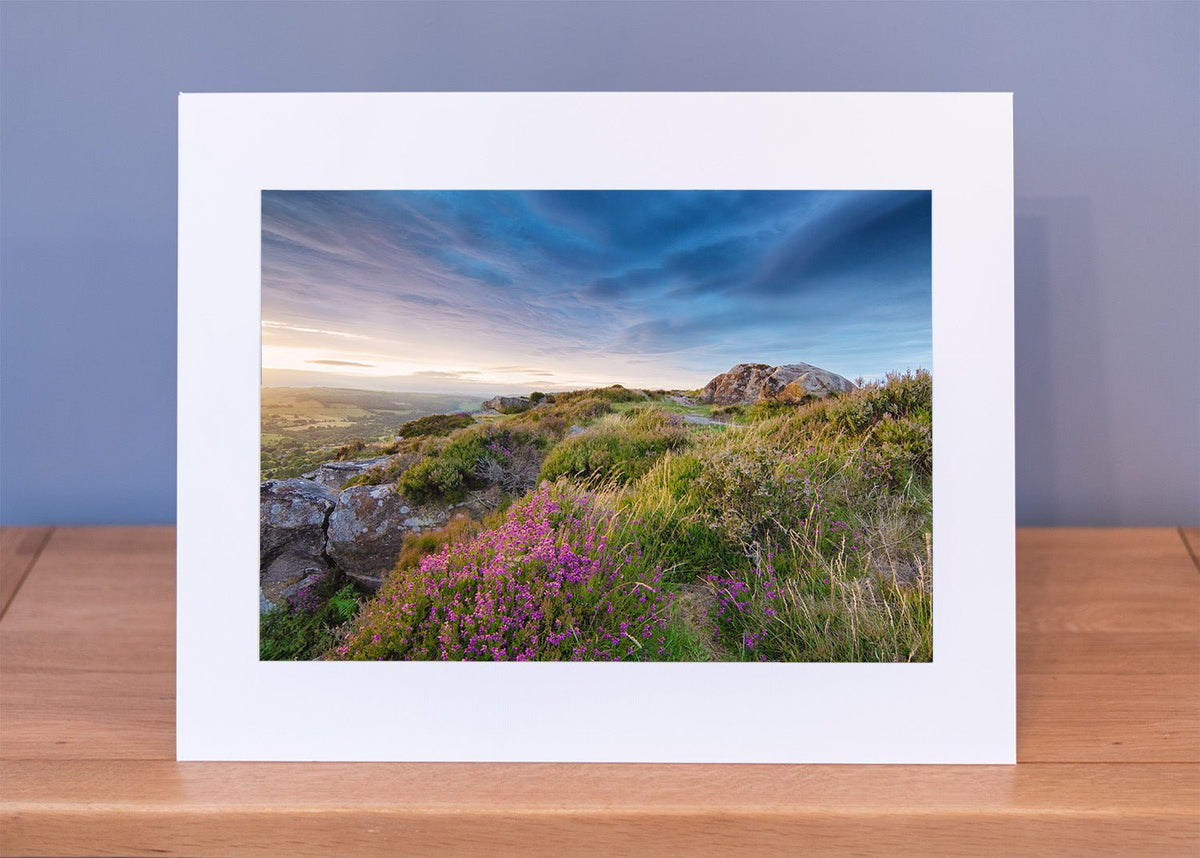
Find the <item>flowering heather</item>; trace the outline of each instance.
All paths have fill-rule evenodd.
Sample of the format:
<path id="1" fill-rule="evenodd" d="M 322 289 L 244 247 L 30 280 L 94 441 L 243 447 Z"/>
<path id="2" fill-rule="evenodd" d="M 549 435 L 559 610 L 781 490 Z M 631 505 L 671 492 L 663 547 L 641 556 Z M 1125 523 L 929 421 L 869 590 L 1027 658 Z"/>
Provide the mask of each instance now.
<path id="1" fill-rule="evenodd" d="M 287 600 L 294 613 L 305 612 L 312 613 L 318 611 L 324 604 L 328 597 L 328 575 L 323 575 L 317 580 L 302 588 Z"/>
<path id="2" fill-rule="evenodd" d="M 416 568 L 398 570 L 358 618 L 348 641 L 335 652 L 342 659 L 483 660 L 650 660 L 662 657 L 670 596 L 660 589 L 660 570 L 644 568 L 636 543 L 610 543 L 611 514 L 595 508 L 588 498 L 557 498 L 542 490 L 510 510 L 502 524 L 465 543 L 450 545 L 421 559 Z"/>
<path id="3" fill-rule="evenodd" d="M 706 580 L 715 593 L 715 602 L 709 614 L 719 641 L 745 658 L 764 660 L 769 658 L 766 648 L 761 645 L 768 634 L 768 628 L 784 608 L 784 592 L 769 559 L 758 563 L 748 572 L 729 572 L 707 576 Z"/>
<path id="4" fill-rule="evenodd" d="M 716 643 L 731 657 L 743 660 L 772 661 L 928 661 L 932 659 L 931 594 L 925 589 L 870 577 L 855 577 L 841 564 L 801 566 L 785 576 L 783 566 L 796 566 L 797 557 L 760 557 L 749 570 L 735 570 L 706 577 L 714 599 L 709 614 Z"/>

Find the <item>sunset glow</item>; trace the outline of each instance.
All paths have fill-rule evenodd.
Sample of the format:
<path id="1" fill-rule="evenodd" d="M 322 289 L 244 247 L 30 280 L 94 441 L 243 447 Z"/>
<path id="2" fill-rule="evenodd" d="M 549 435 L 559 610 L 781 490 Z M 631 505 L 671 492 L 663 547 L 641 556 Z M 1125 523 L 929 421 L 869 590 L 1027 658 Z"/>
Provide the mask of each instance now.
<path id="1" fill-rule="evenodd" d="M 931 364 L 930 305 L 930 194 L 922 191 L 850 192 L 823 191 L 335 192 L 269 191 L 263 193 L 262 352 L 264 383 L 497 393 L 607 385 L 696 388 L 737 362 L 810 362 L 852 378 Z"/>

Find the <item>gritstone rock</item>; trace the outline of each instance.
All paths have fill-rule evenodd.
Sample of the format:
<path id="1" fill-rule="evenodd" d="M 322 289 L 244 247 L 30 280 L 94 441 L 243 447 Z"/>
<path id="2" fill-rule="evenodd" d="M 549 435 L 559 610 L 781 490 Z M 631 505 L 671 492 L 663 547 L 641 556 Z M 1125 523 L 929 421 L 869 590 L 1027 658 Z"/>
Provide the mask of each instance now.
<path id="1" fill-rule="evenodd" d="M 384 485 L 351 487 L 341 492 L 328 521 L 325 551 L 343 573 L 368 587 L 378 588 L 384 574 L 394 566 L 403 544 L 405 534 L 444 525 L 449 515 L 448 510 L 419 513 L 392 484 Z"/>
<path id="2" fill-rule="evenodd" d="M 721 405 L 752 405 L 757 403 L 774 401 L 796 403 L 810 396 L 823 397 L 831 393 L 842 393 L 855 389 L 854 384 L 842 376 L 819 367 L 804 363 L 775 366 L 759 363 L 739 364 L 712 379 L 701 392 L 698 401 Z"/>
<path id="3" fill-rule="evenodd" d="M 328 572 L 329 564 L 324 553 L 326 523 L 336 503 L 336 493 L 312 481 L 301 479 L 263 481 L 260 487 L 260 584 L 262 595 L 275 604 L 281 604 L 302 586 L 304 580 Z"/>

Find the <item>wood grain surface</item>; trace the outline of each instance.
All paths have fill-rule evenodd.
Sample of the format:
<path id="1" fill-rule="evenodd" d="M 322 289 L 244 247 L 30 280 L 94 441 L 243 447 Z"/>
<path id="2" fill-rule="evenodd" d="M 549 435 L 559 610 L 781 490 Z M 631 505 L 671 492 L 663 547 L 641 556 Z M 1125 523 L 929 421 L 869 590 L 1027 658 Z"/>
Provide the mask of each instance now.
<path id="1" fill-rule="evenodd" d="M 0 529 L 0 618 L 2 618 L 13 597 L 51 533 L 52 527 L 13 527 Z"/>
<path id="2" fill-rule="evenodd" d="M 1200 570 L 1200 527 L 1179 527 L 1180 535 L 1184 542 L 1199 572 Z"/>
<path id="3" fill-rule="evenodd" d="M 521 764 L 275 764 L 174 762 L 174 534 L 171 528 L 64 528 L 3 534 L 3 564 L 37 561 L 15 578 L 16 595 L 0 623 L 0 855 L 770 855 L 984 855 L 1139 856 L 1200 854 L 1200 576 L 1182 530 L 1023 530 L 1018 535 L 1018 766 L 750 766 Z"/>

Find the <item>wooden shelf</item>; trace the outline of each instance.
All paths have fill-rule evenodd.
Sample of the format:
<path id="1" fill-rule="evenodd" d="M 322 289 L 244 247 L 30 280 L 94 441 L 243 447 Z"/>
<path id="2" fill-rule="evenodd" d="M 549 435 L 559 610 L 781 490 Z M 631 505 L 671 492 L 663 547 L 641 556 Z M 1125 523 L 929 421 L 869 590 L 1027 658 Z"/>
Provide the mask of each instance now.
<path id="1" fill-rule="evenodd" d="M 523 764 L 275 764 L 174 762 L 174 530 L 161 528 L 9 528 L 0 533 L 0 855 L 606 855 L 973 855 L 1139 856 L 1200 854 L 1200 577 L 1194 558 L 1200 542 L 1197 529 L 1091 530 L 1023 530 L 1018 533 L 1018 765 L 1014 767 L 593 765 Z M 354 727 L 313 724 L 314 732 Z"/>

